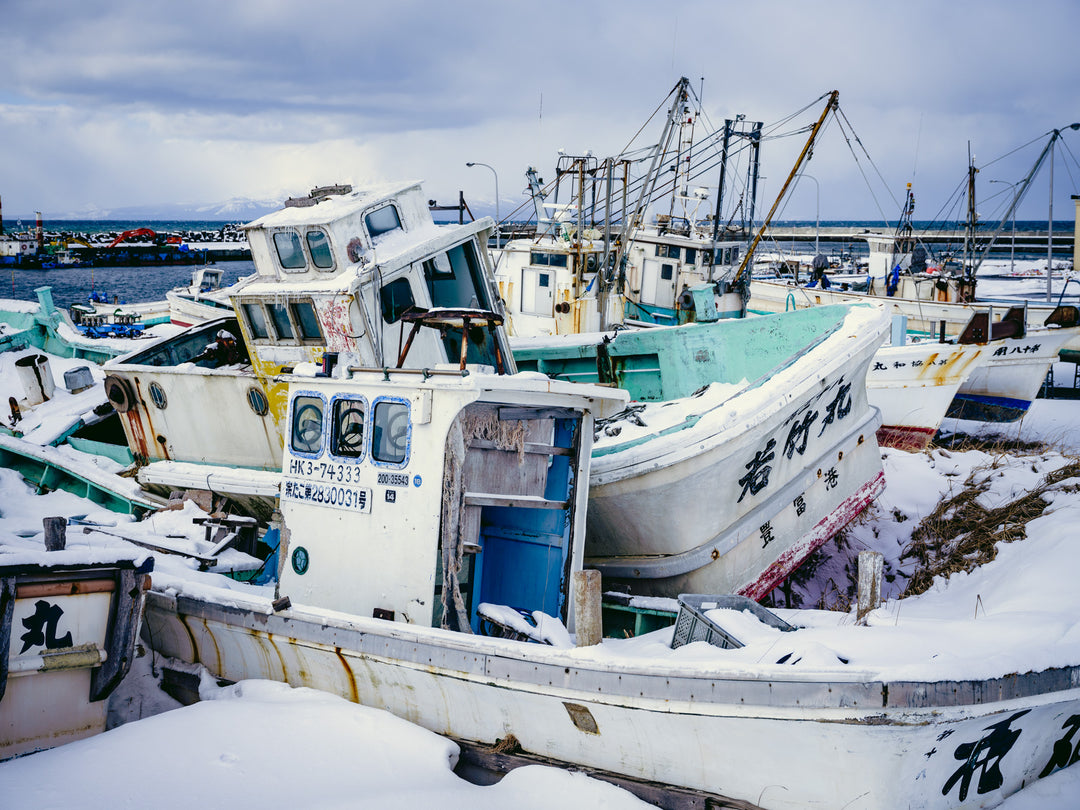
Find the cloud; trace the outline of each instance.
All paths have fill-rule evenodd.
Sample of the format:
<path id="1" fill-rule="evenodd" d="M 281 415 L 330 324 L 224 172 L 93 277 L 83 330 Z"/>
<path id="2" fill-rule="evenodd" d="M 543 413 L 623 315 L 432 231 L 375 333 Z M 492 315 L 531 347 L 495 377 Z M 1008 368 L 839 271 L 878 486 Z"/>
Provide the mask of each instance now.
<path id="1" fill-rule="evenodd" d="M 894 216 L 906 182 L 915 182 L 922 213 L 943 208 L 965 172 L 968 145 L 987 162 L 1080 115 L 1080 98 L 1071 56 L 1080 7 L 1065 0 L 1046 0 L 1030 11 L 1005 0 L 869 4 L 847 0 L 745 4 L 699 0 L 662 4 L 632 0 L 589 4 L 557 0 L 538 6 L 479 0 L 362 4 L 337 0 L 167 3 L 161 0 L 66 3 L 50 0 L 5 9 L 5 46 L 0 53 L 6 88 L 0 93 L 0 145 L 8 159 L 0 184 L 8 211 L 67 210 L 184 199 L 194 201 L 301 192 L 338 179 L 424 178 L 431 197 L 495 200 L 490 174 L 464 168 L 465 161 L 489 162 L 499 173 L 504 213 L 519 198 L 528 164 L 549 173 L 558 148 L 613 155 L 631 140 L 682 74 L 689 77 L 715 127 L 739 114 L 772 124 L 805 107 L 796 128 L 816 119 L 815 100 L 834 88 L 859 141 L 852 150 L 837 125 L 830 124 L 807 170 L 819 183 L 804 183 L 786 206 L 787 216 L 805 219 Z M 764 143 L 760 207 L 770 204 L 806 138 L 796 135 Z M 1039 146 L 993 165 L 994 178 L 1015 182 L 1026 174 Z M 638 144 L 659 137 L 656 123 L 640 133 Z M 1076 186 L 1063 179 L 1061 212 Z"/>

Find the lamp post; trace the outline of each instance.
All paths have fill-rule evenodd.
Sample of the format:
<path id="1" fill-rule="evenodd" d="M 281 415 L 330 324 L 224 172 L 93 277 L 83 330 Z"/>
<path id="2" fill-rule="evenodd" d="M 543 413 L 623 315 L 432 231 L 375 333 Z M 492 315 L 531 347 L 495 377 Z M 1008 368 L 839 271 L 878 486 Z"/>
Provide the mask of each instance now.
<path id="1" fill-rule="evenodd" d="M 480 162 L 467 162 L 466 167 L 482 166 L 491 170 L 494 176 L 496 200 L 495 199 L 496 215 L 496 245 L 501 247 L 500 236 L 499 194 L 498 185 L 498 176 L 496 170 L 488 164 Z"/>
<path id="2" fill-rule="evenodd" d="M 1011 183 L 1001 180 L 990 180 L 989 183 L 998 183 L 1007 185 L 1011 187 L 1013 192 L 1012 209 L 1012 231 L 1010 255 L 1010 273 L 1014 272 L 1015 263 L 1014 259 L 1015 249 L 1016 221 L 1015 219 L 1016 195 L 1016 187 L 1019 183 Z"/>
<path id="3" fill-rule="evenodd" d="M 816 189 L 816 215 L 815 238 L 815 257 L 819 252 L 819 241 L 820 219 L 820 186 L 818 181 L 814 176 L 806 175 L 805 173 L 800 176 L 814 181 Z"/>

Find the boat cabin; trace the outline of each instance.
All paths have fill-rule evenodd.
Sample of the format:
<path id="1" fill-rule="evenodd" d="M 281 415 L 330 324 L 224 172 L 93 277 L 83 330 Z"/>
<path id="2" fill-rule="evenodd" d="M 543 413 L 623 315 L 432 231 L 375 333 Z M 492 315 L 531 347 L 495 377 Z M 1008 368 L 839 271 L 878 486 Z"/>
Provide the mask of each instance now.
<path id="1" fill-rule="evenodd" d="M 231 318 L 202 324 L 109 363 L 109 398 L 121 415 L 131 452 L 144 461 L 165 460 L 280 470 L 287 388 L 277 378 L 305 364 L 320 364 L 325 353 L 341 354 L 366 367 L 395 366 L 410 330 L 405 315 L 432 309 L 473 309 L 500 315 L 503 308 L 494 288 L 486 244 L 494 224 L 489 217 L 464 225 L 435 225 L 418 182 L 354 190 L 349 185 L 314 189 L 309 196 L 288 200 L 282 209 L 245 226 L 257 272 L 234 289 Z M 463 329 L 425 329 L 411 342 L 407 364 L 421 368 L 464 358 L 467 363 L 496 367 L 502 359 L 514 371 L 502 328 L 476 331 L 463 341 Z M 215 362 L 191 362 L 225 330 L 241 343 L 240 355 Z"/>
<path id="2" fill-rule="evenodd" d="M 285 525 L 279 591 L 294 603 L 360 615 L 479 633 L 485 620 L 481 604 L 504 606 L 528 613 L 539 610 L 572 626 L 568 595 L 571 573 L 581 568 L 593 418 L 625 406 L 626 392 L 592 386 L 553 382 L 538 375 L 499 375 L 446 368 L 418 371 L 338 369 L 333 377 L 291 378 L 280 507 Z"/>
<path id="3" fill-rule="evenodd" d="M 743 299 L 730 287 L 739 266 L 744 244 L 738 241 L 713 241 L 710 222 L 696 222 L 662 215 L 654 227 L 637 229 L 628 252 L 626 320 L 656 325 L 674 325 L 699 320 L 700 297 L 694 292 L 706 286 L 713 287 L 710 303 L 717 318 L 740 317 L 743 313 Z"/>

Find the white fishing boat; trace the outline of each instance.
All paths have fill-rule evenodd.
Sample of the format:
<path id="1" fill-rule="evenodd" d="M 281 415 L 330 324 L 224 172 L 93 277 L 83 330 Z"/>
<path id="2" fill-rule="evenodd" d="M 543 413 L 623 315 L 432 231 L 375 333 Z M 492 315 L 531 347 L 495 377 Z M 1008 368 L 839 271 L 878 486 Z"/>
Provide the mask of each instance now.
<path id="1" fill-rule="evenodd" d="M 877 433 L 878 445 L 909 451 L 918 451 L 926 448 L 938 430 L 960 388 L 983 368 L 992 350 L 980 345 L 933 342 L 922 342 L 883 346 L 876 352 L 866 377 L 867 397 L 870 404 L 881 411 L 882 424 Z"/>
<path id="2" fill-rule="evenodd" d="M 1048 370 L 1058 359 L 1062 349 L 1080 339 L 1080 314 L 1073 306 L 1061 306 L 1048 320 L 1050 325 L 1035 329 L 1024 328 L 1023 308 L 1015 307 L 999 322 L 990 326 L 988 313 L 977 314 L 957 342 L 983 344 L 988 355 L 986 362 L 977 368 L 959 388 L 947 412 L 948 417 L 993 422 L 1008 422 L 1021 419 L 1046 383 Z M 1012 336 L 994 339 L 995 334 Z M 1066 325 L 1053 325 L 1055 319 Z"/>
<path id="3" fill-rule="evenodd" d="M 606 335 L 540 339 L 513 343 L 519 369 L 534 369 L 559 379 L 604 382 L 628 389 L 639 404 L 606 423 L 593 452 L 587 549 L 589 566 L 602 571 L 607 587 L 625 587 L 635 594 L 674 596 L 680 593 L 737 593 L 760 600 L 789 575 L 805 558 L 858 514 L 885 486 L 875 436 L 881 416 L 866 400 L 866 371 L 890 323 L 878 307 L 867 305 L 810 310 L 785 315 L 622 331 Z"/>
<path id="4" fill-rule="evenodd" d="M 281 465 L 286 390 L 279 377 L 304 364 L 321 363 L 325 354 L 349 352 L 371 367 L 396 366 L 404 361 L 406 312 L 436 308 L 478 308 L 497 316 L 502 306 L 493 288 L 486 243 L 494 224 L 489 217 L 463 226 L 435 226 L 419 183 L 401 183 L 354 190 L 346 185 L 314 189 L 309 196 L 287 201 L 285 207 L 245 227 L 257 275 L 229 289 L 234 315 L 200 324 L 107 364 L 106 393 L 121 417 L 131 452 L 144 463 L 163 461 L 278 471 Z M 415 368 L 458 360 L 465 348 L 468 361 L 494 366 L 512 362 L 502 333 L 477 321 L 464 341 L 461 329 L 424 330 L 409 342 L 408 359 Z M 238 340 L 237 352 L 218 352 L 218 335 L 224 331 Z"/>
<path id="5" fill-rule="evenodd" d="M 238 290 L 222 287 L 223 270 L 215 266 L 205 264 L 192 272 L 192 282 L 188 285 L 174 288 L 166 292 L 166 299 L 171 323 L 187 327 L 224 317 L 234 314 L 229 295 Z"/>
<path id="6" fill-rule="evenodd" d="M 743 245 L 717 224 L 708 189 L 691 185 L 690 153 L 699 148 L 691 139 L 698 113 L 691 107 L 689 81 L 682 77 L 669 95 L 661 134 L 642 157 L 628 152 L 601 160 L 591 154 L 558 156 L 554 182 L 545 186 L 534 168 L 527 169 L 528 188 L 537 223 L 534 234 L 511 237 L 496 253 L 495 270 L 499 291 L 506 304 L 509 330 L 514 336 L 529 337 L 599 332 L 620 324 L 674 325 L 695 320 L 695 290 L 712 292 L 709 308 L 721 318 L 742 317 L 745 309 L 745 295 L 731 284 Z M 647 168 L 643 176 L 630 180 L 625 166 L 638 161 Z M 668 197 L 667 213 L 655 213 L 647 224 L 652 207 Z M 570 202 L 558 203 L 561 194 Z"/>
<path id="7" fill-rule="evenodd" d="M 289 441 L 285 450 L 280 579 L 276 593 L 231 582 L 228 589 L 173 578 L 148 594 L 145 639 L 158 652 L 230 680 L 267 678 L 330 691 L 465 742 L 487 745 L 513 740 L 520 752 L 629 779 L 687 789 L 702 803 L 732 801 L 772 810 L 813 807 L 904 808 L 988 807 L 1069 762 L 1080 711 L 1080 674 L 1072 667 L 966 681 L 951 660 L 930 680 L 905 679 L 902 666 L 867 667 L 819 652 L 808 663 L 798 664 L 814 647 L 799 644 L 800 632 L 754 606 L 715 597 L 688 598 L 678 625 L 649 656 L 621 653 L 619 644 L 569 647 L 478 635 L 480 628 L 512 629 L 562 643 L 594 641 L 595 592 L 582 568 L 581 545 L 593 417 L 626 401 L 613 391 L 554 382 L 537 376 L 339 370 L 333 376 L 290 379 Z M 733 650 L 663 651 L 663 646 L 706 637 L 704 619 L 722 623 L 736 648 L 751 626 L 775 635 L 775 663 L 729 655 Z M 888 625 L 855 629 L 877 634 L 895 629 Z"/>
<path id="8" fill-rule="evenodd" d="M 0 545 L 0 760 L 82 739 L 106 730 L 107 698 L 119 684 L 134 660 L 144 599 L 154 561 L 146 556 L 62 548 L 58 543 L 56 551 L 25 551 Z"/>

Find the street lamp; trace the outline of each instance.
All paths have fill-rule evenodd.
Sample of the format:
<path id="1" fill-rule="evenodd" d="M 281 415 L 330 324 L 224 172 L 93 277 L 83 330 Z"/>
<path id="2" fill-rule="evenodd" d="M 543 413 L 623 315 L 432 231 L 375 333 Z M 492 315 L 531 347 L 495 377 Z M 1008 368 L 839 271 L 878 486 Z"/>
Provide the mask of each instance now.
<path id="1" fill-rule="evenodd" d="M 1012 234 L 1010 256 L 1010 273 L 1015 272 L 1015 259 L 1014 261 L 1015 249 L 1016 221 L 1015 217 L 1016 199 L 1016 187 L 1019 183 L 1011 183 L 1001 180 L 990 180 L 989 183 L 998 183 L 1007 185 L 1011 187 L 1013 192 L 1012 211 Z"/>
<path id="2" fill-rule="evenodd" d="M 498 185 L 498 176 L 496 170 L 488 164 L 480 162 L 467 162 L 466 167 L 482 166 L 491 170 L 494 176 L 496 200 L 495 199 L 496 213 L 496 245 L 501 247 L 500 236 L 499 194 Z"/>

